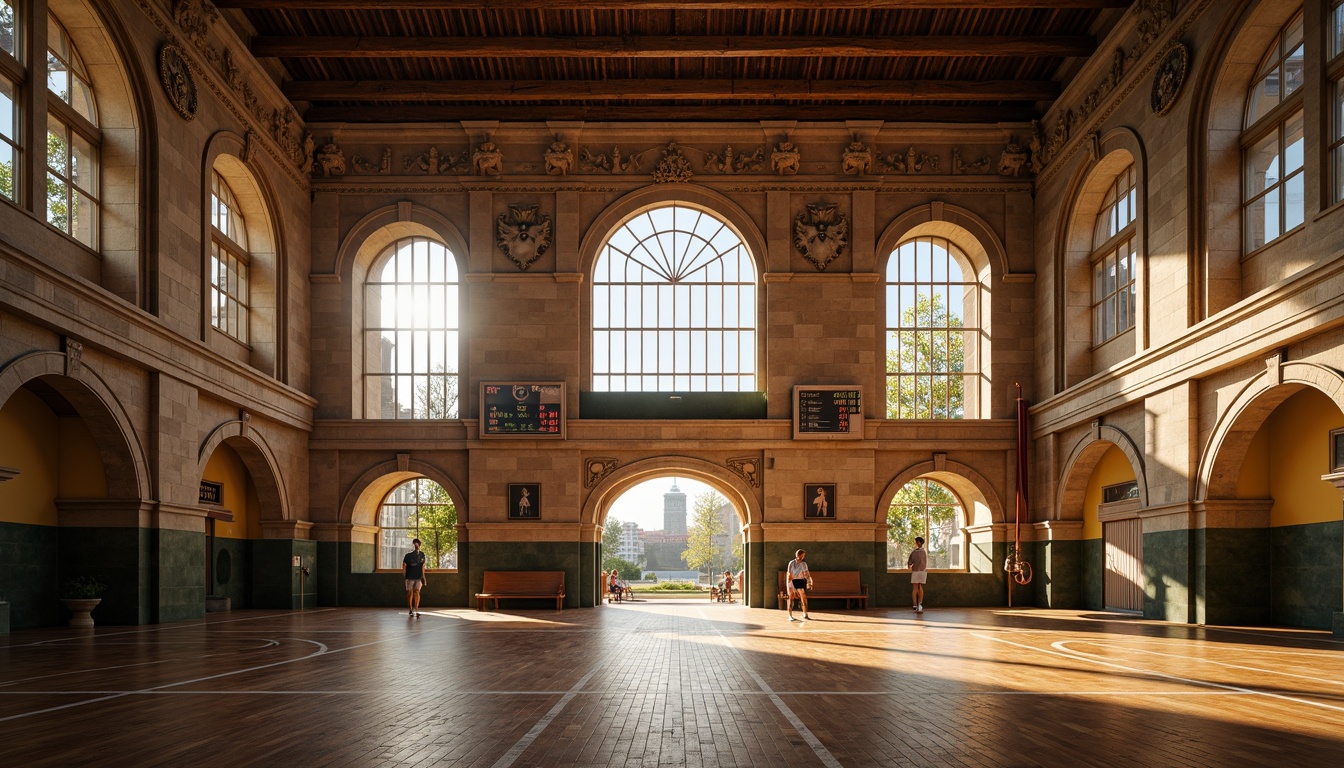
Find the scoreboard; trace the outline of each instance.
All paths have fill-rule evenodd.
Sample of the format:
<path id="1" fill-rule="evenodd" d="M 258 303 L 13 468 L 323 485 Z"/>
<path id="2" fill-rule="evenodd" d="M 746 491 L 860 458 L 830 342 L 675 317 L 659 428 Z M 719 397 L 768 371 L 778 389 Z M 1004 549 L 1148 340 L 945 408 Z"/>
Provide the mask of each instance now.
<path id="1" fill-rule="evenodd" d="M 863 388 L 859 386 L 828 386 L 800 385 L 794 387 L 793 405 L 794 409 L 794 439 L 863 439 Z"/>
<path id="2" fill-rule="evenodd" d="M 480 401 L 480 437 L 550 437 L 563 439 L 565 435 L 565 383 L 560 382 L 481 381 Z"/>

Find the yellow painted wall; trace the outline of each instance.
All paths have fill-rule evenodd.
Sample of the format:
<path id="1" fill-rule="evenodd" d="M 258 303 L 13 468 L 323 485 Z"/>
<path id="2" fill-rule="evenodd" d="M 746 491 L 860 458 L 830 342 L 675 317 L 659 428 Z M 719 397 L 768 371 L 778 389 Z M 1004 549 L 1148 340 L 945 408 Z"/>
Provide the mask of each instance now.
<path id="1" fill-rule="evenodd" d="M 1103 527 L 1098 518 L 1098 508 L 1103 498 L 1102 489 L 1108 486 L 1136 480 L 1136 474 L 1127 457 L 1118 447 L 1112 445 L 1103 456 L 1091 476 L 1084 499 L 1084 516 L 1083 539 L 1099 539 L 1103 537 Z"/>
<path id="2" fill-rule="evenodd" d="M 1340 520 L 1344 501 L 1340 491 L 1319 478 L 1329 472 L 1328 435 L 1332 429 L 1344 428 L 1344 415 L 1327 396 L 1315 389 L 1306 389 L 1285 400 L 1267 420 L 1261 431 L 1268 431 L 1269 496 L 1274 499 L 1270 520 L 1271 526 L 1287 526 Z"/>
<path id="3" fill-rule="evenodd" d="M 202 479 L 223 484 L 223 508 L 233 513 L 235 519 L 231 522 L 215 521 L 215 535 L 221 538 L 244 539 L 261 539 L 258 511 L 259 505 L 256 490 L 249 473 L 236 451 L 226 444 L 221 444 L 208 460 Z"/>
<path id="4" fill-rule="evenodd" d="M 1253 438 L 1238 476 L 1237 498 L 1267 498 L 1271 496 L 1270 487 L 1270 431 L 1267 420 L 1266 424 L 1262 425 Z"/>
<path id="5" fill-rule="evenodd" d="M 83 419 L 74 417 L 58 418 L 60 451 L 59 466 L 59 496 L 63 498 L 105 498 L 107 494 L 106 474 L 99 451 L 92 435 Z"/>
<path id="6" fill-rule="evenodd" d="M 58 526 L 58 516 L 54 501 L 58 494 L 60 459 L 58 419 L 44 403 L 29 391 L 19 388 L 0 409 L 0 466 L 19 469 L 20 475 L 0 484 L 0 522 Z"/>

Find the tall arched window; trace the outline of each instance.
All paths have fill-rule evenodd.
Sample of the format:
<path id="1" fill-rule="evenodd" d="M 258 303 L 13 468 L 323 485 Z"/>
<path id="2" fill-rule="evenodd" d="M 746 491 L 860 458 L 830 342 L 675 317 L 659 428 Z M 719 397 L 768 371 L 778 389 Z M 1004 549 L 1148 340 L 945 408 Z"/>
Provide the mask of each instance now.
<path id="1" fill-rule="evenodd" d="M 914 538 L 924 537 L 929 569 L 963 569 L 966 561 L 964 551 L 968 541 L 962 503 L 950 488 L 930 478 L 918 478 L 904 485 L 893 498 L 887 514 L 888 530 L 888 569 L 905 569 L 909 555 L 916 545 Z"/>
<path id="2" fill-rule="evenodd" d="M 452 253 L 440 243 L 423 237 L 408 237 L 396 241 L 374 261 L 365 284 L 364 353 L 364 417 L 388 419 L 458 419 L 459 378 L 458 373 L 459 300 L 458 267 Z"/>
<path id="3" fill-rule="evenodd" d="M 1093 340 L 1096 346 L 1134 327 L 1136 304 L 1136 213 L 1137 194 L 1135 167 L 1131 164 L 1120 173 L 1108 190 L 1094 227 L 1092 242 Z"/>
<path id="4" fill-rule="evenodd" d="M 980 355 L 981 290 L 972 265 L 962 250 L 945 238 L 922 236 L 904 242 L 890 255 L 887 267 L 886 305 L 887 309 L 887 418 L 917 419 L 974 417 Z"/>
<path id="5" fill-rule="evenodd" d="M 1303 223 L 1305 214 L 1304 169 L 1304 119 L 1302 87 L 1304 80 L 1303 15 L 1299 12 L 1280 32 L 1264 55 L 1247 98 L 1242 146 L 1244 155 L 1243 206 L 1243 251 L 1248 253 L 1274 240 Z"/>
<path id="6" fill-rule="evenodd" d="M 405 554 L 412 550 L 412 540 L 417 538 L 421 540 L 427 566 L 432 569 L 457 569 L 457 532 L 458 514 L 454 502 L 442 486 L 426 478 L 416 478 L 400 484 L 389 493 L 380 506 L 378 517 L 379 532 L 378 569 L 400 569 Z"/>
<path id="7" fill-rule="evenodd" d="M 21 160 L 19 92 L 19 84 L 24 80 L 17 35 L 19 26 L 14 6 L 11 0 L 0 0 L 0 195 L 11 200 L 18 200 L 16 172 Z"/>
<path id="8" fill-rule="evenodd" d="M 52 16 L 48 16 L 47 86 L 49 94 L 48 100 L 46 214 L 48 223 L 92 249 L 97 249 L 99 207 L 98 184 L 99 148 L 102 140 L 96 105 L 88 71 L 61 24 Z"/>
<path id="9" fill-rule="evenodd" d="M 733 229 L 715 215 L 687 206 L 674 204 L 642 212 L 624 223 L 603 245 L 596 260 L 593 282 L 593 391 L 757 391 L 757 289 L 755 268 L 747 248 Z"/>
<path id="10" fill-rule="evenodd" d="M 1332 202 L 1344 202 L 1344 0 L 1333 0 L 1330 15 L 1328 61 L 1328 71 L 1332 103 L 1330 127 L 1332 141 L 1329 148 L 1332 183 Z"/>
<path id="11" fill-rule="evenodd" d="M 244 220 L 232 190 L 218 172 L 212 172 L 211 203 L 212 236 L 211 241 L 211 322 L 214 327 L 245 344 L 248 340 L 248 281 L 249 261 L 247 233 Z"/>

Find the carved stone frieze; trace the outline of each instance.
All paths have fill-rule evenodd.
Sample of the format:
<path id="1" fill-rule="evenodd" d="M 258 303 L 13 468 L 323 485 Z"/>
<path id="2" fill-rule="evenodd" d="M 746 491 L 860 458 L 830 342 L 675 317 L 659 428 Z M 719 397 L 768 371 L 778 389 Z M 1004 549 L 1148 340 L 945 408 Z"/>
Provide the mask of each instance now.
<path id="1" fill-rule="evenodd" d="M 1001 154 L 998 166 L 998 174 L 1005 176 L 1019 176 L 1029 162 L 1029 153 L 1011 139 Z"/>
<path id="2" fill-rule="evenodd" d="M 321 147 L 315 154 L 317 172 L 324 177 L 344 175 L 347 171 L 346 159 L 342 150 L 337 144 L 330 142 Z"/>
<path id="3" fill-rule="evenodd" d="M 973 174 L 979 174 L 984 172 L 990 165 L 991 161 L 989 156 L 983 156 L 968 163 L 963 161 L 961 157 L 959 148 L 954 147 L 951 151 L 951 159 L 949 171 L 952 175 Z"/>
<path id="4" fill-rule="evenodd" d="M 218 10 L 207 0 L 174 0 L 172 8 L 173 19 L 190 42 L 199 48 L 206 44 L 206 37 L 210 28 L 219 18 Z"/>
<path id="5" fill-rule="evenodd" d="M 72 378 L 80 376 L 82 372 L 82 356 L 84 348 L 83 343 L 68 337 L 63 337 L 63 344 L 66 356 L 65 375 Z"/>
<path id="6" fill-rule="evenodd" d="M 198 106 L 197 87 L 189 66 L 180 48 L 171 43 L 165 43 L 160 50 L 159 59 L 161 83 L 173 107 L 185 120 L 190 121 L 195 118 Z"/>
<path id="7" fill-rule="evenodd" d="M 585 467 L 585 479 L 584 484 L 585 488 L 592 488 L 619 466 L 618 460 L 614 458 L 594 457 L 586 460 Z"/>
<path id="8" fill-rule="evenodd" d="M 926 167 L 933 172 L 937 172 L 941 157 L 918 151 L 912 146 L 907 148 L 905 153 L 896 152 L 878 156 L 878 169 L 885 173 L 909 174 L 922 173 Z"/>
<path id="9" fill-rule="evenodd" d="M 487 140 L 478 146 L 472 153 L 472 165 L 475 175 L 497 177 L 503 173 L 503 154 L 492 141 Z"/>
<path id="10" fill-rule="evenodd" d="M 801 152 L 787 139 L 777 144 L 771 155 L 771 168 L 778 175 L 795 175 L 801 170 Z"/>
<path id="11" fill-rule="evenodd" d="M 847 243 L 849 221 L 847 216 L 838 212 L 836 203 L 807 204 L 807 213 L 795 216 L 794 243 L 803 256 L 816 267 L 818 271 L 824 271 L 827 265 L 838 256 Z"/>
<path id="12" fill-rule="evenodd" d="M 846 147 L 841 156 L 841 170 L 844 175 L 866 175 L 873 167 L 873 154 L 872 149 L 861 141 L 855 140 Z"/>
<path id="13" fill-rule="evenodd" d="M 497 244 L 501 251 L 524 272 L 549 249 L 552 238 L 552 219 L 540 213 L 538 205 L 517 205 L 509 204 L 509 214 L 500 214 L 497 220 Z"/>
<path id="14" fill-rule="evenodd" d="M 610 155 L 604 154 L 593 155 L 586 147 L 580 149 L 579 170 L 583 173 L 599 173 L 622 174 L 640 170 L 637 156 L 631 155 L 623 155 L 619 146 L 614 146 Z"/>
<path id="15" fill-rule="evenodd" d="M 545 172 L 549 175 L 567 175 L 573 166 L 574 160 L 573 152 L 567 144 L 557 139 L 545 153 Z"/>
<path id="16" fill-rule="evenodd" d="M 436 146 L 431 146 L 427 151 L 419 155 L 403 158 L 403 169 L 407 171 L 418 171 L 429 175 L 462 174 L 467 173 L 470 167 L 467 150 L 457 154 L 451 152 L 440 154 Z M 385 151 L 384 160 L 390 167 L 390 148 Z"/>
<path id="17" fill-rule="evenodd" d="M 736 457 L 727 459 L 726 463 L 729 469 L 744 479 L 753 488 L 761 488 L 760 458 L 752 456 Z"/>
<path id="18" fill-rule="evenodd" d="M 715 153 L 707 153 L 703 166 L 704 170 L 710 173 L 730 174 L 743 173 L 751 173 L 763 171 L 765 165 L 764 148 L 759 146 L 750 154 L 736 152 L 731 145 L 727 145 L 722 155 Z"/>
<path id="19" fill-rule="evenodd" d="M 689 181 L 694 176 L 690 161 L 685 157 L 677 143 L 673 140 L 662 151 L 662 156 L 652 173 L 652 177 L 655 183 L 677 183 Z"/>
<path id="20" fill-rule="evenodd" d="M 386 147 L 380 161 L 376 164 L 370 161 L 365 159 L 362 155 L 356 154 L 352 157 L 352 164 L 356 170 L 365 173 L 386 175 L 391 173 L 392 159 L 392 151 L 391 147 Z"/>

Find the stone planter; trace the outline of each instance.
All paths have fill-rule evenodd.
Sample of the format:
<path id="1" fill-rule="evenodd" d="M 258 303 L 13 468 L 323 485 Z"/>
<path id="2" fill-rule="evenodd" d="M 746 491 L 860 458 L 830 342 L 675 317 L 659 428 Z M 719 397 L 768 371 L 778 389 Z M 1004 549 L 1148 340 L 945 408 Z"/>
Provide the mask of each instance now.
<path id="1" fill-rule="evenodd" d="M 95 623 L 91 616 L 91 611 L 101 602 L 101 598 L 82 599 L 78 598 L 62 598 L 61 602 L 73 613 L 68 626 L 76 628 L 89 628 L 94 627 Z"/>

